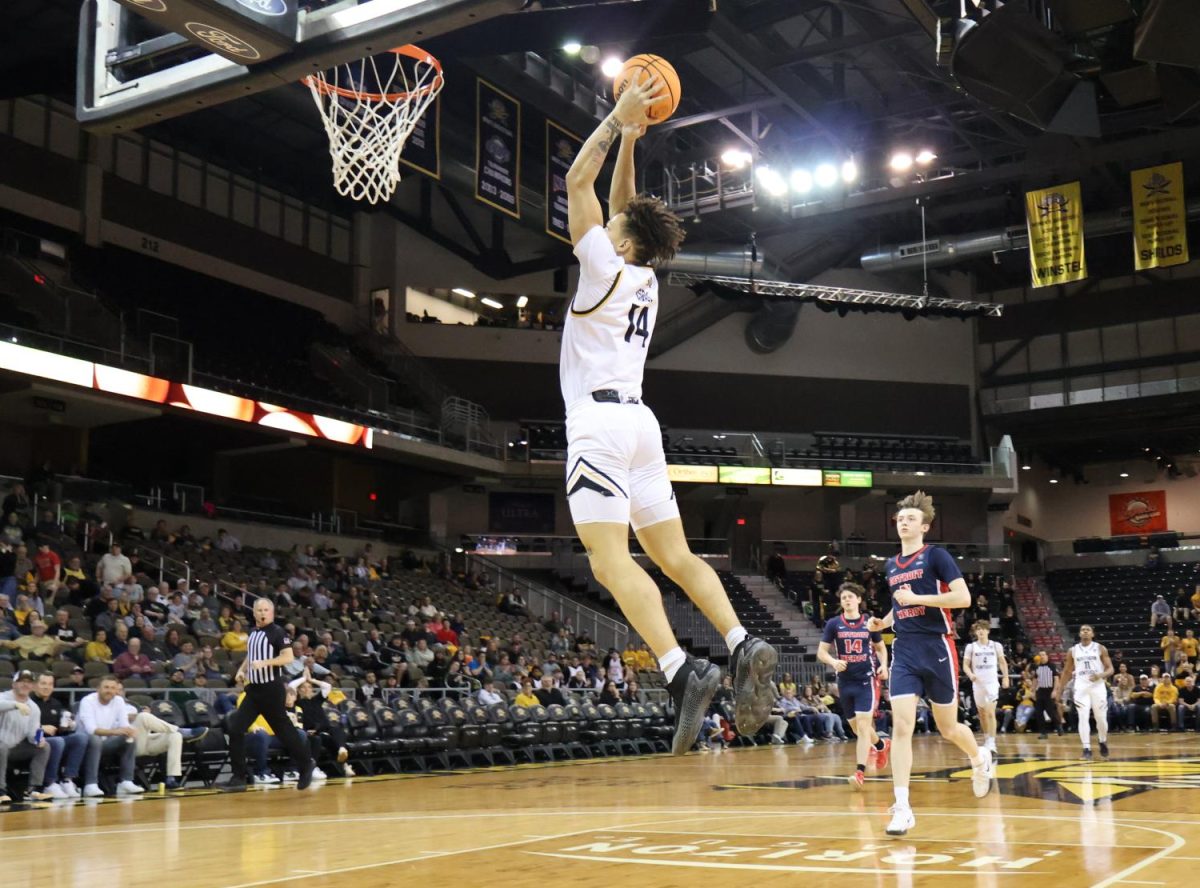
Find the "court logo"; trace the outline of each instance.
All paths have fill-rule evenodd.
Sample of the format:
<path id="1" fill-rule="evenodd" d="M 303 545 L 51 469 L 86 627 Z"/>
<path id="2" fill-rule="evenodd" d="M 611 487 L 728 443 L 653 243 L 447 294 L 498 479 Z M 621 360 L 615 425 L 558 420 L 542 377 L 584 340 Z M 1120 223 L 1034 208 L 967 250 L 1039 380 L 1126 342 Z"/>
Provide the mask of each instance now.
<path id="1" fill-rule="evenodd" d="M 280 16 L 286 14 L 288 10 L 288 6 L 286 0 L 235 0 L 238 4 L 252 11 L 263 15 L 272 16 Z"/>
<path id="2" fill-rule="evenodd" d="M 215 26 L 197 22 L 188 22 L 185 26 L 186 30 L 199 40 L 211 46 L 216 50 L 251 61 L 258 60 L 262 56 L 255 47 L 235 36 Z"/>
<path id="3" fill-rule="evenodd" d="M 167 11 L 166 3 L 162 0 L 130 0 L 128 1 L 136 5 L 141 11 L 159 13 Z"/>

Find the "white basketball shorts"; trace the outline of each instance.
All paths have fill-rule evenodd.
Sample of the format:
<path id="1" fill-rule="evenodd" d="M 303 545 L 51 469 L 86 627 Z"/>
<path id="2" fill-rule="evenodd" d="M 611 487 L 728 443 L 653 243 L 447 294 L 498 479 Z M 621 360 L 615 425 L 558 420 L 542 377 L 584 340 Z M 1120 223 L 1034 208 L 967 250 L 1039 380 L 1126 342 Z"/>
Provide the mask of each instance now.
<path id="1" fill-rule="evenodd" d="M 1074 701 L 1077 709 L 1084 711 L 1091 711 L 1095 712 L 1106 711 L 1107 705 L 1108 688 L 1105 681 L 1098 681 L 1092 682 L 1088 676 L 1077 674 L 1074 687 Z"/>
<path id="2" fill-rule="evenodd" d="M 972 686 L 973 696 L 977 707 L 988 705 L 995 705 L 998 700 L 1000 687 L 998 681 L 991 683 L 980 681 L 975 681 Z"/>
<path id="3" fill-rule="evenodd" d="M 606 522 L 631 524 L 634 530 L 679 517 L 679 509 L 668 476 L 660 426 L 652 411 L 645 404 L 596 402 L 588 398 L 577 402 L 568 409 L 566 422 L 568 446 L 566 487 L 570 511 L 575 524 Z"/>

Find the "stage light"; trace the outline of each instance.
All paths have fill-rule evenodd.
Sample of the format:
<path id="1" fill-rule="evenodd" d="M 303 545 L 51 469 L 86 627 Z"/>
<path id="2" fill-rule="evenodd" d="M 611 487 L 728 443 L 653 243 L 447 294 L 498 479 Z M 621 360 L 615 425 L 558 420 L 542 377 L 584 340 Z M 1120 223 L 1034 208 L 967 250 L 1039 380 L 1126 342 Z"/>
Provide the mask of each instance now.
<path id="1" fill-rule="evenodd" d="M 937 159 L 937 155 L 931 150 L 927 148 L 922 150 L 915 156 L 915 162 L 920 165 L 927 166 Z"/>
<path id="2" fill-rule="evenodd" d="M 1059 483 L 1058 479 L 1050 479 L 1049 482 L 1050 484 L 1055 485 Z"/>
<path id="3" fill-rule="evenodd" d="M 1129 477 L 1129 473 L 1125 472 L 1121 472 L 1120 475 L 1121 478 L 1127 478 Z"/>
<path id="4" fill-rule="evenodd" d="M 822 163 L 816 167 L 814 178 L 817 185 L 823 188 L 830 188 L 837 182 L 838 172 L 835 166 L 829 163 Z"/>
<path id="5" fill-rule="evenodd" d="M 740 169 L 747 165 L 752 159 L 750 153 L 744 150 L 735 148 L 731 148 L 724 151 L 721 156 L 721 162 L 732 169 Z"/>
<path id="6" fill-rule="evenodd" d="M 562 47 L 563 52 L 569 55 L 575 55 L 579 53 L 582 48 L 582 44 L 576 41 L 569 41 L 564 43 Z"/>
<path id="7" fill-rule="evenodd" d="M 914 161 L 912 155 L 905 151 L 900 151 L 893 154 L 889 162 L 889 166 L 893 171 L 900 172 L 904 172 L 911 169 Z"/>
<path id="8" fill-rule="evenodd" d="M 776 197 L 782 196 L 787 190 L 787 185 L 781 174 L 768 166 L 759 166 L 756 171 L 756 176 L 759 182 L 769 195 Z"/>
<path id="9" fill-rule="evenodd" d="M 481 302 L 485 305 L 495 309 L 503 309 L 504 307 L 502 303 L 488 297 L 482 297 Z"/>
<path id="10" fill-rule="evenodd" d="M 792 190 L 800 194 L 808 193 L 813 188 L 813 178 L 811 173 L 805 169 L 795 169 L 791 175 L 791 186 Z"/>
<path id="11" fill-rule="evenodd" d="M 516 307 L 520 309 L 526 307 L 528 303 L 528 298 L 525 294 L 518 297 L 516 304 Z"/>
<path id="12" fill-rule="evenodd" d="M 472 299 L 476 298 L 476 294 L 469 290 L 462 288 L 453 288 L 451 292 L 468 299 Z"/>
<path id="13" fill-rule="evenodd" d="M 1021 469 L 1026 471 L 1031 470 L 1031 465 L 1025 464 L 1021 466 Z"/>
<path id="14" fill-rule="evenodd" d="M 607 78 L 611 79 L 615 78 L 620 74 L 624 64 L 622 60 L 616 57 L 609 57 L 602 62 L 601 70 L 602 74 Z"/>
<path id="15" fill-rule="evenodd" d="M 857 165 L 853 159 L 844 161 L 841 167 L 841 174 L 843 182 L 850 184 L 857 180 L 858 174 Z"/>

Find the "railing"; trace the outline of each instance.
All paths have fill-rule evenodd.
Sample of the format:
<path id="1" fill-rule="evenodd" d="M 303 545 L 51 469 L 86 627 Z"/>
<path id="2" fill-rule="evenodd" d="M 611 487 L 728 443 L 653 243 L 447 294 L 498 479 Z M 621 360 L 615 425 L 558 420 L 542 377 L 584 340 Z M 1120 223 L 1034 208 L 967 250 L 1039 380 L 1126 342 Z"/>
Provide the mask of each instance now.
<path id="1" fill-rule="evenodd" d="M 535 582 L 519 576 L 490 560 L 471 553 L 466 553 L 467 572 L 478 572 L 490 581 L 489 589 L 499 595 L 515 592 L 525 599 L 530 614 L 544 621 L 556 610 L 563 621 L 569 620 L 577 631 L 588 630 L 598 647 L 623 650 L 630 639 L 630 629 L 626 624 L 604 615 L 576 601 Z"/>
<path id="2" fill-rule="evenodd" d="M 806 558 L 818 558 L 828 553 L 831 542 L 836 545 L 839 559 L 867 559 L 882 560 L 897 554 L 900 542 L 893 540 L 874 541 L 857 539 L 829 540 L 797 540 L 767 539 L 762 542 L 762 555 L 764 559 L 777 552 L 785 557 Z M 944 548 L 960 560 L 973 560 L 1011 564 L 1011 552 L 1008 546 L 996 546 L 972 542 L 952 542 L 930 541 L 935 545 Z"/>
<path id="3" fill-rule="evenodd" d="M 480 684 L 477 680 L 473 680 L 474 689 L 470 690 L 455 688 L 381 688 L 381 697 L 388 706 L 393 706 L 396 699 L 407 697 L 418 701 L 423 696 L 439 699 L 450 697 L 460 698 L 464 696 L 475 697 Z M 669 700 L 669 692 L 664 688 L 639 688 L 639 692 L 647 701 L 665 706 Z M 599 696 L 601 690 L 593 688 L 572 688 L 560 687 L 565 696 L 577 694 L 593 696 Z"/>
<path id="4" fill-rule="evenodd" d="M 460 542 L 460 548 L 467 549 L 467 554 L 485 555 L 489 557 L 502 557 L 516 555 L 548 555 L 557 557 L 586 554 L 582 544 L 576 536 L 519 534 L 513 535 L 491 534 L 464 535 Z M 724 538 L 699 538 L 691 537 L 686 540 L 692 552 L 699 555 L 724 556 L 728 554 L 729 542 Z M 631 555 L 641 556 L 645 554 L 635 536 L 629 542 Z"/>

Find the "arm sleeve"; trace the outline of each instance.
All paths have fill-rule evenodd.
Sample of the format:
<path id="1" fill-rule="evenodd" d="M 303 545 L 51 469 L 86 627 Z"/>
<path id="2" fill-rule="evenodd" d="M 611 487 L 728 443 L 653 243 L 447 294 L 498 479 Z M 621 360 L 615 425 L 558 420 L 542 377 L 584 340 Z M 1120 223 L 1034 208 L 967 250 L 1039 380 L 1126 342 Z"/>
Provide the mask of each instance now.
<path id="1" fill-rule="evenodd" d="M 944 583 L 948 584 L 957 579 L 962 579 L 962 574 L 955 559 L 945 550 L 935 546 L 929 553 L 929 561 L 936 579 Z"/>
<path id="2" fill-rule="evenodd" d="M 882 642 L 882 633 L 878 632 L 870 632 L 870 643 L 877 644 Z"/>
<path id="3" fill-rule="evenodd" d="M 822 634 L 822 641 L 834 645 L 836 640 L 836 628 L 834 619 L 830 619 L 825 622 Z"/>
<path id="4" fill-rule="evenodd" d="M 578 314 L 587 313 L 598 307 L 622 271 L 625 263 L 616 252 L 604 229 L 594 225 L 579 241 L 574 247 L 574 252 L 580 263 L 580 271 L 576 295 L 570 309 Z"/>
<path id="5" fill-rule="evenodd" d="M 80 703 L 77 715 L 77 719 L 79 730 L 84 733 L 90 735 L 94 734 L 96 727 L 95 715 L 92 708 L 92 697 L 87 697 Z"/>

